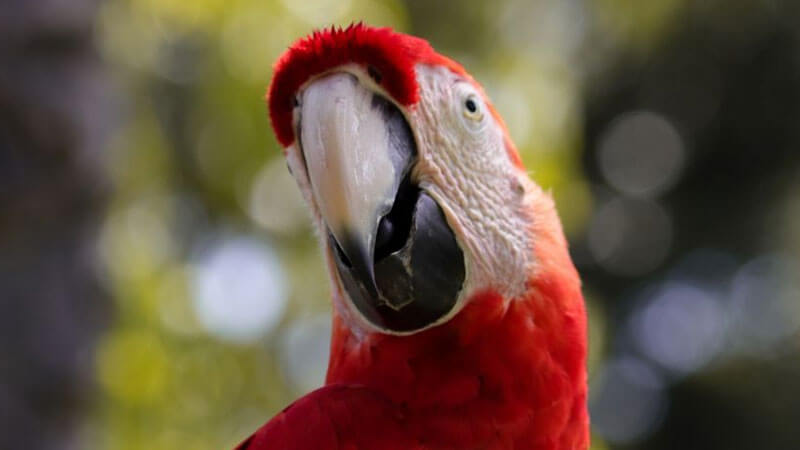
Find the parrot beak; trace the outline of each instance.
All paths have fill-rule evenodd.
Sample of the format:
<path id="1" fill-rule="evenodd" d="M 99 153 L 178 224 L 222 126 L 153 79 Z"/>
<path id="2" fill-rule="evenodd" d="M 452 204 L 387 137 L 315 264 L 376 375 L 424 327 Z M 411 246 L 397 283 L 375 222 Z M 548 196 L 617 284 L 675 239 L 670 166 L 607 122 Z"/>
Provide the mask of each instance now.
<path id="1" fill-rule="evenodd" d="M 352 303 L 369 322 L 383 330 L 395 332 L 413 331 L 434 323 L 453 309 L 465 278 L 465 268 L 463 254 L 441 208 L 431 197 L 412 182 L 411 171 L 417 157 L 416 143 L 410 127 L 401 111 L 391 102 L 361 85 L 357 77 L 349 73 L 337 72 L 315 80 L 299 94 L 299 114 L 296 125 L 300 148 L 305 162 L 313 200 L 324 222 L 321 232 L 326 233 L 339 278 Z"/>
<path id="2" fill-rule="evenodd" d="M 402 114 L 386 100 L 363 87 L 355 76 L 348 73 L 338 72 L 313 82 L 302 94 L 299 128 L 299 134 L 314 198 L 340 255 L 371 295 L 378 297 L 374 265 L 375 244 L 380 221 L 391 209 L 400 184 L 410 167 L 415 155 L 414 143 Z"/>

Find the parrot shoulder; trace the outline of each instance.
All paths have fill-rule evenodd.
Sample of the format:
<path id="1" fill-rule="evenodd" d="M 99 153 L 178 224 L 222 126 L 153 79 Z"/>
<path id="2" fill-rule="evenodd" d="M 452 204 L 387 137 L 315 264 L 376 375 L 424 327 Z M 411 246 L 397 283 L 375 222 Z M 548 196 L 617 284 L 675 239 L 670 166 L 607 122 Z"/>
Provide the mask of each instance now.
<path id="1" fill-rule="evenodd" d="M 331 384 L 318 389 L 299 399 L 286 408 L 239 445 L 234 450 L 263 450 L 268 449 L 285 450 L 422 450 L 423 446 L 411 441 L 410 435 L 406 432 L 404 413 L 381 395 L 363 386 L 340 384 Z"/>

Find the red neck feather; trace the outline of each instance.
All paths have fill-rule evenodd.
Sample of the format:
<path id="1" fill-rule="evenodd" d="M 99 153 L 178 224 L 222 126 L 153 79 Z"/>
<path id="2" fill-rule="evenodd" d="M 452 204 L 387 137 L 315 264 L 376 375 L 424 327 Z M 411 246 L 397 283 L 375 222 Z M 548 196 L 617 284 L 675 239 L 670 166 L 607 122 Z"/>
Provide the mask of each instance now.
<path id="1" fill-rule="evenodd" d="M 335 316 L 332 352 L 327 382 L 366 386 L 390 399 L 407 419 L 410 432 L 426 437 L 433 448 L 526 448 L 558 450 L 586 449 L 588 444 L 588 417 L 586 409 L 585 336 L 586 323 L 581 292 L 576 277 L 555 275 L 548 277 L 538 277 L 527 298 L 508 301 L 494 292 L 484 292 L 473 297 L 462 311 L 448 323 L 410 336 L 403 337 L 375 334 L 360 338 L 354 335 L 340 317 Z M 432 436 L 439 441 L 430 442 Z"/>

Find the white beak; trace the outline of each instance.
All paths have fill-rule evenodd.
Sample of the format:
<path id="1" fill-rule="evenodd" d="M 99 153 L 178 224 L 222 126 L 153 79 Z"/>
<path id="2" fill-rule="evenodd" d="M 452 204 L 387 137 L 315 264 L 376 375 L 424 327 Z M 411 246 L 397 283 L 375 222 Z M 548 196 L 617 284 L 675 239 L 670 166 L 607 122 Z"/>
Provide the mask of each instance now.
<path id="1" fill-rule="evenodd" d="M 386 101 L 361 85 L 356 77 L 350 73 L 339 72 L 320 78 L 307 87 L 301 95 L 299 133 L 300 143 L 305 159 L 315 202 L 328 228 L 343 252 L 369 290 L 375 292 L 374 260 L 375 243 L 379 222 L 391 209 L 401 181 L 414 155 L 408 143 L 400 142 L 393 129 L 393 122 L 404 122 L 402 117 L 389 117 Z"/>

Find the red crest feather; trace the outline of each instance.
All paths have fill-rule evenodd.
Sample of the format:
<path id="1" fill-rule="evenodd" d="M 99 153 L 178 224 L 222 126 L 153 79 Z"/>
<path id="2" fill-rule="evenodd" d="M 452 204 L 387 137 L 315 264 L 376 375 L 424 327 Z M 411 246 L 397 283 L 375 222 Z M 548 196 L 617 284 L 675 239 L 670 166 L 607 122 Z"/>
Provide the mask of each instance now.
<path id="1" fill-rule="evenodd" d="M 380 74 L 380 85 L 400 104 L 406 106 L 414 105 L 418 99 L 418 87 L 415 77 L 414 67 L 418 63 L 438 64 L 443 65 L 460 74 L 467 74 L 460 65 L 436 53 L 426 40 L 396 32 L 388 28 L 374 28 L 358 23 L 344 28 L 333 27 L 317 31 L 297 41 L 284 52 L 275 65 L 274 74 L 267 96 L 272 124 L 279 142 L 285 147 L 294 142 L 294 131 L 292 127 L 292 111 L 296 91 L 312 77 L 346 64 L 355 63 Z"/>

